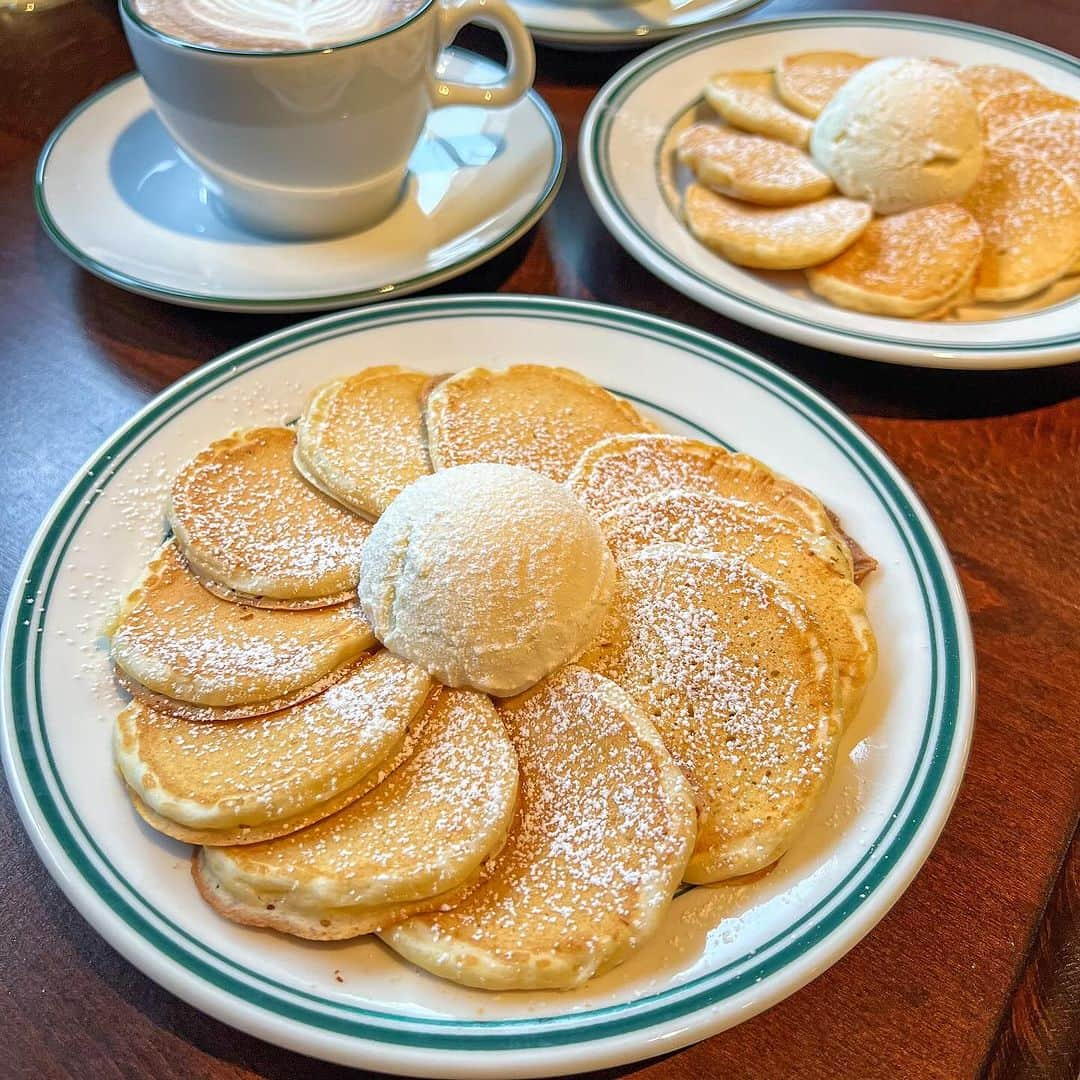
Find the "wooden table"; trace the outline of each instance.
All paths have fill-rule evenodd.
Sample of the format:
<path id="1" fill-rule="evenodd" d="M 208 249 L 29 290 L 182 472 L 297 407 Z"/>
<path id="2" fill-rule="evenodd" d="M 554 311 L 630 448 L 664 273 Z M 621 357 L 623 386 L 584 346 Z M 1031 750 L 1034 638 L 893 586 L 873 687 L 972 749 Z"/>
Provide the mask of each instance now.
<path id="1" fill-rule="evenodd" d="M 509 291 L 591 298 L 674 317 L 746 346 L 795 372 L 848 410 L 904 470 L 935 516 L 958 564 L 972 614 L 978 651 L 980 698 L 975 739 L 964 785 L 944 835 L 914 884 L 870 936 L 814 983 L 757 1019 L 666 1059 L 612 1073 L 667 1080 L 707 1077 L 1070 1077 L 1080 1076 L 1080 851 L 1076 833 L 1080 795 L 1080 619 L 1077 584 L 1080 559 L 1080 365 L 1025 373 L 961 374 L 892 367 L 803 348 L 741 326 L 689 302 L 647 274 L 610 239 L 586 201 L 576 167 L 575 146 L 581 118 L 595 90 L 628 55 L 576 55 L 540 50 L 538 85 L 561 122 L 571 160 L 565 186 L 540 226 L 500 258 L 439 291 Z M 208 358 L 292 320 L 190 311 L 129 295 L 78 270 L 50 244 L 37 225 L 30 195 L 35 159 L 49 130 L 81 99 L 132 66 L 112 0 L 85 0 L 58 6 L 20 1 L 14 11 L 0 6 L 0 502 L 0 581 L 6 593 L 31 534 L 60 489 L 94 447 L 154 393 Z M 280 1050 L 211 1020 L 161 990 L 112 951 L 70 907 L 35 856 L 5 790 L 0 801 L 0 1075 L 20 1077 L 342 1077 L 355 1074 Z M 1080 50 L 1080 18 L 1074 0 L 1001 0 L 962 7 L 941 1 L 906 6 L 937 14 L 964 14 L 1075 53 Z M 819 6 L 811 2 L 770 3 L 757 17 Z"/>

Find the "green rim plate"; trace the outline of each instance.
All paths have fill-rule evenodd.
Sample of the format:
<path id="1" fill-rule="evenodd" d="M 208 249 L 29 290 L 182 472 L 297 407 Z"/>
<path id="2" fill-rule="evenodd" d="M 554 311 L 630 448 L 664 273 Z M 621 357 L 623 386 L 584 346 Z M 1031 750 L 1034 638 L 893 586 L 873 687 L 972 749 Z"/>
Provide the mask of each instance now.
<path id="1" fill-rule="evenodd" d="M 819 973 L 865 934 L 893 903 L 927 856 L 948 814 L 962 774 L 973 723 L 974 658 L 962 593 L 942 541 L 916 495 L 878 448 L 831 404 L 790 375 L 748 352 L 678 324 L 621 309 L 563 300 L 504 296 L 417 299 L 321 318 L 253 342 L 198 369 L 160 394 L 95 453 L 56 502 L 30 547 L 8 604 L 2 639 L 2 748 L 8 780 L 25 825 L 48 868 L 77 908 L 114 946 L 162 985 L 214 1015 L 269 1040 L 325 1058 L 421 1075 L 533 1075 L 635 1060 L 700 1038 L 766 1007 Z M 42 660 L 45 621 L 62 564 L 86 517 L 133 454 L 160 430 L 179 421 L 186 409 L 241 376 L 321 341 L 402 325 L 464 318 L 483 319 L 487 339 L 498 339 L 498 320 L 536 320 L 605 330 L 674 348 L 753 387 L 812 425 L 871 488 L 901 542 L 917 582 L 929 641 L 929 693 L 918 754 L 894 810 L 861 857 L 823 899 L 798 915 L 768 943 L 716 970 L 632 1001 L 562 1015 L 485 1021 L 432 1018 L 334 1001 L 227 957 L 171 919 L 115 867 L 81 818 L 66 788 L 46 731 Z M 755 1001 L 733 1017 L 725 1011 L 736 996 L 753 992 Z M 702 436 L 719 440 L 719 433 L 699 424 Z M 534 1050 L 548 1048 L 540 1062 Z"/>
<path id="2" fill-rule="evenodd" d="M 650 270 L 691 298 L 748 323 L 792 339 L 846 353 L 919 366 L 971 368 L 1013 368 L 1066 363 L 1080 356 L 1080 316 L 1061 333 L 1032 337 L 1018 344 L 994 342 L 992 329 L 999 322 L 973 323 L 970 340 L 960 342 L 889 336 L 889 326 L 898 320 L 865 315 L 869 330 L 849 329 L 791 314 L 781 302 L 765 303 L 727 286 L 678 260 L 631 211 L 613 180 L 618 170 L 611 157 L 610 136 L 628 99 L 666 66 L 722 43 L 792 30 L 808 30 L 831 26 L 916 31 L 996 45 L 1034 58 L 1080 78 L 1080 61 L 1054 49 L 1000 31 L 939 18 L 893 14 L 853 14 L 837 12 L 764 20 L 702 32 L 655 49 L 620 70 L 601 88 L 591 104 L 581 130 L 579 153 L 585 186 L 593 206 L 621 244 Z M 661 128 L 665 134 L 694 101 L 696 89 L 688 86 L 685 103 Z M 1080 296 L 1065 302 L 1080 311 Z M 657 147 L 664 135 L 656 135 Z"/>

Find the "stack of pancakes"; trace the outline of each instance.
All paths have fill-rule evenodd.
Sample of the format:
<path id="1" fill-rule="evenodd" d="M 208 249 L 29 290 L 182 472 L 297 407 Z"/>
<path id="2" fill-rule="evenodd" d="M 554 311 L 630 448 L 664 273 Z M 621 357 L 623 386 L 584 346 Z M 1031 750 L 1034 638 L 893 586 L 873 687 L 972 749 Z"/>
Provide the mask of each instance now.
<path id="1" fill-rule="evenodd" d="M 847 52 L 810 52 L 782 58 L 775 71 L 720 72 L 711 78 L 703 93 L 713 116 L 682 131 L 677 147 L 678 160 L 696 177 L 684 193 L 681 212 L 695 238 L 737 265 L 770 270 L 804 270 L 811 290 L 838 306 L 878 315 L 927 319 L 949 317 L 961 304 L 1014 302 L 1034 296 L 1080 268 L 1080 102 L 1051 91 L 1026 74 L 995 64 L 952 69 L 974 98 L 983 134 L 984 163 L 973 188 L 961 202 L 944 202 L 877 217 L 866 202 L 838 195 L 830 178 L 807 153 L 815 120 L 851 76 L 872 59 Z"/>
<path id="2" fill-rule="evenodd" d="M 431 972 L 469 985 L 499 989 L 573 987 L 621 962 L 657 928 L 680 882 L 720 882 L 769 867 L 790 846 L 828 783 L 840 737 L 874 671 L 875 646 L 858 580 L 873 566 L 816 497 L 748 456 L 660 433 L 629 404 L 570 370 L 524 365 L 497 372 L 474 368 L 440 380 L 395 367 L 373 368 L 317 389 L 296 427 L 239 431 L 205 449 L 176 475 L 167 510 L 172 532 L 117 615 L 110 637 L 117 678 L 133 697 L 114 727 L 116 762 L 137 812 L 155 829 L 198 846 L 192 872 L 202 897 L 229 919 L 317 940 L 378 933 L 391 948 Z M 512 699 L 440 686 L 423 670 L 379 647 L 354 595 L 369 525 L 409 484 L 433 470 L 488 461 L 525 466 L 568 486 L 599 523 L 619 567 L 617 595 L 604 623 L 581 657 Z"/>

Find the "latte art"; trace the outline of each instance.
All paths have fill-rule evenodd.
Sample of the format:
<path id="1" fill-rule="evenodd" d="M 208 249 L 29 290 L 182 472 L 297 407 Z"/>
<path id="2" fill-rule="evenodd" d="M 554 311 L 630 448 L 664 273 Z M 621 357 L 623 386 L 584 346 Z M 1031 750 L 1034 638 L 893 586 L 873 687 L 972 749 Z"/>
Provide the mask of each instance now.
<path id="1" fill-rule="evenodd" d="M 133 0 L 133 8 L 145 22 L 166 35 L 195 44 L 240 51 L 283 51 L 326 48 L 378 32 L 400 22 L 422 6 L 425 0 Z"/>

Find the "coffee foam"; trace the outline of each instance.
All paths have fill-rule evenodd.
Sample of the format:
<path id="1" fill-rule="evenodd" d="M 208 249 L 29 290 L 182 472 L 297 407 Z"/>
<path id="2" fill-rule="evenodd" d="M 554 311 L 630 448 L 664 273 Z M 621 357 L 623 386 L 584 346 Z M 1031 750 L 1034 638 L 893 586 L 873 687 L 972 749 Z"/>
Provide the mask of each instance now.
<path id="1" fill-rule="evenodd" d="M 143 20 L 164 34 L 194 44 L 245 51 L 283 51 L 326 48 L 378 32 L 401 21 L 420 7 L 425 0 L 133 0 L 134 9 Z"/>

